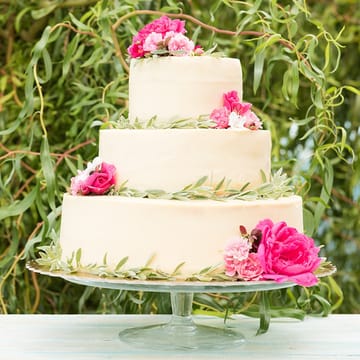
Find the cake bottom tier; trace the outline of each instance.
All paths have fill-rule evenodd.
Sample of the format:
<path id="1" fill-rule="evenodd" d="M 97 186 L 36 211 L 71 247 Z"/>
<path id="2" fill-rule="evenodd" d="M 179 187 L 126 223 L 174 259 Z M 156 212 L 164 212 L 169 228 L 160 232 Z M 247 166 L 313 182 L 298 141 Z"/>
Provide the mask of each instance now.
<path id="1" fill-rule="evenodd" d="M 227 244 L 232 237 L 239 235 L 239 226 L 243 225 L 250 232 L 260 220 L 270 219 L 274 222 L 286 221 L 288 225 L 303 231 L 302 200 L 300 196 L 294 196 L 272 200 L 243 201 L 239 200 L 223 201 L 202 200 L 186 201 L 133 198 L 117 196 L 72 196 L 65 193 L 63 201 L 60 240 L 63 261 L 69 258 L 81 248 L 81 265 L 103 264 L 105 254 L 108 266 L 115 266 L 122 258 L 129 257 L 124 268 L 144 267 L 153 256 L 152 268 L 171 273 L 179 264 L 184 263 L 181 269 L 185 278 L 206 268 L 223 262 L 223 252 Z"/>

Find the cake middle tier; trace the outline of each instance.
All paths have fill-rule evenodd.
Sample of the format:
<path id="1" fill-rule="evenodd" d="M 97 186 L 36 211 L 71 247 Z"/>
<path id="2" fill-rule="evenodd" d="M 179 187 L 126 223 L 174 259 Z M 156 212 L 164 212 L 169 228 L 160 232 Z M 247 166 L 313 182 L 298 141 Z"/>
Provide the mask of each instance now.
<path id="1" fill-rule="evenodd" d="M 266 130 L 253 131 L 249 130 L 214 129 L 193 129 L 135 130 L 119 129 L 100 130 L 99 149 L 99 155 L 102 160 L 116 166 L 117 172 L 117 185 L 128 180 L 128 186 L 140 190 L 159 189 L 167 191 L 179 191 L 184 187 L 195 182 L 204 176 L 208 177 L 208 184 L 216 184 L 224 178 L 231 181 L 230 187 L 239 189 L 249 182 L 248 189 L 255 188 L 262 183 L 261 170 L 269 178 L 271 167 L 271 141 L 270 132 Z"/>

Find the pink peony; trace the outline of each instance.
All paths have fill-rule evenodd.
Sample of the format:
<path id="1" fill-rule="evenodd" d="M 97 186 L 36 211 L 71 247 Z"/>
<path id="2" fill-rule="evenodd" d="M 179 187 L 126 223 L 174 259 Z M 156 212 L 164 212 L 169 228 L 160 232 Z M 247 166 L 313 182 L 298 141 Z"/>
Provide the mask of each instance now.
<path id="1" fill-rule="evenodd" d="M 224 258 L 226 275 L 230 276 L 234 276 L 239 274 L 239 266 L 241 266 L 242 261 L 247 260 L 251 246 L 246 238 L 242 237 L 234 237 L 230 242 L 225 249 Z"/>
<path id="2" fill-rule="evenodd" d="M 116 170 L 115 166 L 102 162 L 99 165 L 95 159 L 93 163 L 89 163 L 87 168 L 83 171 L 79 171 L 78 176 L 71 178 L 71 191 L 72 195 L 80 195 L 95 194 L 100 195 L 104 194 L 115 184 L 116 180 Z"/>
<path id="3" fill-rule="evenodd" d="M 235 103 L 231 106 L 233 106 L 232 112 L 233 111 L 240 115 L 244 115 L 250 112 L 252 105 L 251 103 L 245 103 L 247 102 L 242 103 L 238 102 L 239 103 Z"/>
<path id="4" fill-rule="evenodd" d="M 161 17 L 146 25 L 139 31 L 139 35 L 145 37 L 152 32 L 155 32 L 160 34 L 164 36 L 167 32 L 172 31 L 183 34 L 186 33 L 185 26 L 185 21 L 177 20 L 179 19 L 171 20 L 169 17 L 165 16 L 161 16 Z"/>
<path id="5" fill-rule="evenodd" d="M 210 115 L 210 119 L 214 120 L 216 122 L 216 126 L 215 127 L 219 129 L 225 129 L 229 127 L 229 118 L 230 112 L 226 107 L 222 107 L 224 108 L 214 109 Z"/>
<path id="6" fill-rule="evenodd" d="M 263 278 L 274 280 L 278 282 L 291 281 L 303 286 L 314 286 L 318 281 L 317 277 L 312 273 L 318 268 L 321 260 L 318 255 L 320 248 L 315 246 L 314 240 L 299 232 L 295 228 L 289 227 L 285 222 L 281 222 L 274 224 L 271 220 L 267 219 L 259 222 L 256 228 L 262 232 L 262 236 L 258 251 L 258 256 L 264 271 Z"/>
<path id="7" fill-rule="evenodd" d="M 189 55 L 193 51 L 195 46 L 193 42 L 181 33 L 175 33 L 170 39 L 168 42 L 168 48 L 170 52 L 170 54 L 174 55 Z"/>

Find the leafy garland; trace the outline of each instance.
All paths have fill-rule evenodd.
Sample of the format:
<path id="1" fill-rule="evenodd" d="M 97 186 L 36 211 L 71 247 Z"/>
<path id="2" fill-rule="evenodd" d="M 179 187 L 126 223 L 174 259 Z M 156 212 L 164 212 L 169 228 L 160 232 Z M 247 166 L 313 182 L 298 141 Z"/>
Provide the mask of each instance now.
<path id="1" fill-rule="evenodd" d="M 83 265 L 81 262 L 81 248 L 75 252 L 66 261 L 62 260 L 62 250 L 58 241 L 53 241 L 50 245 L 44 246 L 38 248 L 40 257 L 35 260 L 37 264 L 51 271 L 61 271 L 67 273 L 84 273 L 101 277 L 124 279 L 125 280 L 165 280 L 204 281 L 235 281 L 234 278 L 225 275 L 223 265 L 220 264 L 204 268 L 198 273 L 191 274 L 189 277 L 180 276 L 180 272 L 184 263 L 179 264 L 171 273 L 164 272 L 150 267 L 153 257 L 149 259 L 148 263 L 144 267 L 139 267 L 124 269 L 124 265 L 127 263 L 128 257 L 122 258 L 115 267 L 108 266 L 105 254 L 102 264 L 93 264 Z"/>
<path id="2" fill-rule="evenodd" d="M 287 177 L 288 176 L 279 169 L 267 180 L 263 170 L 261 173 L 263 183 L 254 189 L 248 189 L 249 182 L 239 189 L 230 188 L 230 181 L 224 178 L 215 185 L 206 185 L 208 178 L 207 176 L 201 177 L 198 181 L 193 184 L 189 184 L 179 191 L 169 192 L 159 189 L 155 189 L 142 191 L 126 187 L 127 181 L 121 184 L 118 189 L 112 189 L 109 194 L 128 197 L 134 197 L 154 199 L 179 200 L 216 200 L 220 201 L 229 200 L 242 200 L 251 201 L 263 199 L 277 199 L 281 197 L 287 197 L 294 194 L 294 187 L 291 183 L 292 179 Z"/>
<path id="3" fill-rule="evenodd" d="M 81 262 L 81 248 L 74 252 L 66 261 L 62 260 L 62 250 L 59 242 L 55 239 L 50 245 L 38 247 L 40 257 L 35 260 L 38 265 L 52 272 L 58 271 L 70 274 L 73 273 L 84 273 L 105 278 L 114 278 L 126 280 L 161 280 L 174 281 L 178 280 L 189 281 L 209 282 L 216 281 L 237 281 L 236 279 L 225 274 L 223 265 L 219 264 L 207 267 L 198 272 L 185 277 L 181 275 L 181 269 L 184 263 L 177 265 L 173 272 L 169 273 L 149 267 L 154 257 L 151 257 L 145 266 L 125 269 L 124 266 L 128 261 L 128 257 L 122 258 L 115 267 L 108 265 L 105 254 L 102 264 L 93 264 L 83 265 Z M 324 258 L 315 273 L 318 276 L 324 276 L 329 275 L 336 271 L 335 266 Z"/>
<path id="4" fill-rule="evenodd" d="M 217 125 L 214 121 L 210 119 L 208 115 L 201 115 L 196 118 L 190 118 L 171 120 L 167 120 L 166 122 L 162 122 L 157 119 L 157 116 L 152 117 L 150 120 L 144 122 L 140 122 L 137 118 L 132 122 L 127 118 L 123 116 L 119 116 L 121 117 L 115 121 L 109 121 L 105 123 L 97 121 L 93 123 L 93 126 L 101 125 L 102 128 L 125 129 L 209 129 L 213 128 Z"/>

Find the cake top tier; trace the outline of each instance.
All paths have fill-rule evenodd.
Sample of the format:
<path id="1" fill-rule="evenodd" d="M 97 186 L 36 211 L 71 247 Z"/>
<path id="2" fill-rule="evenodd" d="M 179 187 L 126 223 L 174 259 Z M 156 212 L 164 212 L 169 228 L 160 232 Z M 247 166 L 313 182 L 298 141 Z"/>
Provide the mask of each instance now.
<path id="1" fill-rule="evenodd" d="M 137 60 L 133 59 L 130 66 L 129 95 L 129 117 L 131 121 L 137 120 L 141 122 L 146 122 L 155 117 L 160 121 L 164 122 L 190 118 L 197 118 L 210 115 L 214 109 L 222 106 L 223 94 L 232 91 L 236 91 L 240 101 L 242 97 L 242 78 L 240 61 L 236 59 L 201 56 L 197 57 L 193 56 L 179 57 L 172 56 Z"/>
<path id="2" fill-rule="evenodd" d="M 235 59 L 211 56 L 186 35 L 185 22 L 177 19 L 173 19 L 163 16 L 141 28 L 133 38 L 132 44 L 128 47 L 128 52 L 131 59 L 130 68 L 129 91 L 129 121 L 147 122 L 153 118 L 166 123 L 176 120 L 191 119 L 197 119 L 201 117 L 209 117 L 214 109 L 222 106 L 223 94 L 233 91 L 237 93 L 238 100 L 242 101 L 242 73 L 240 61 Z"/>

